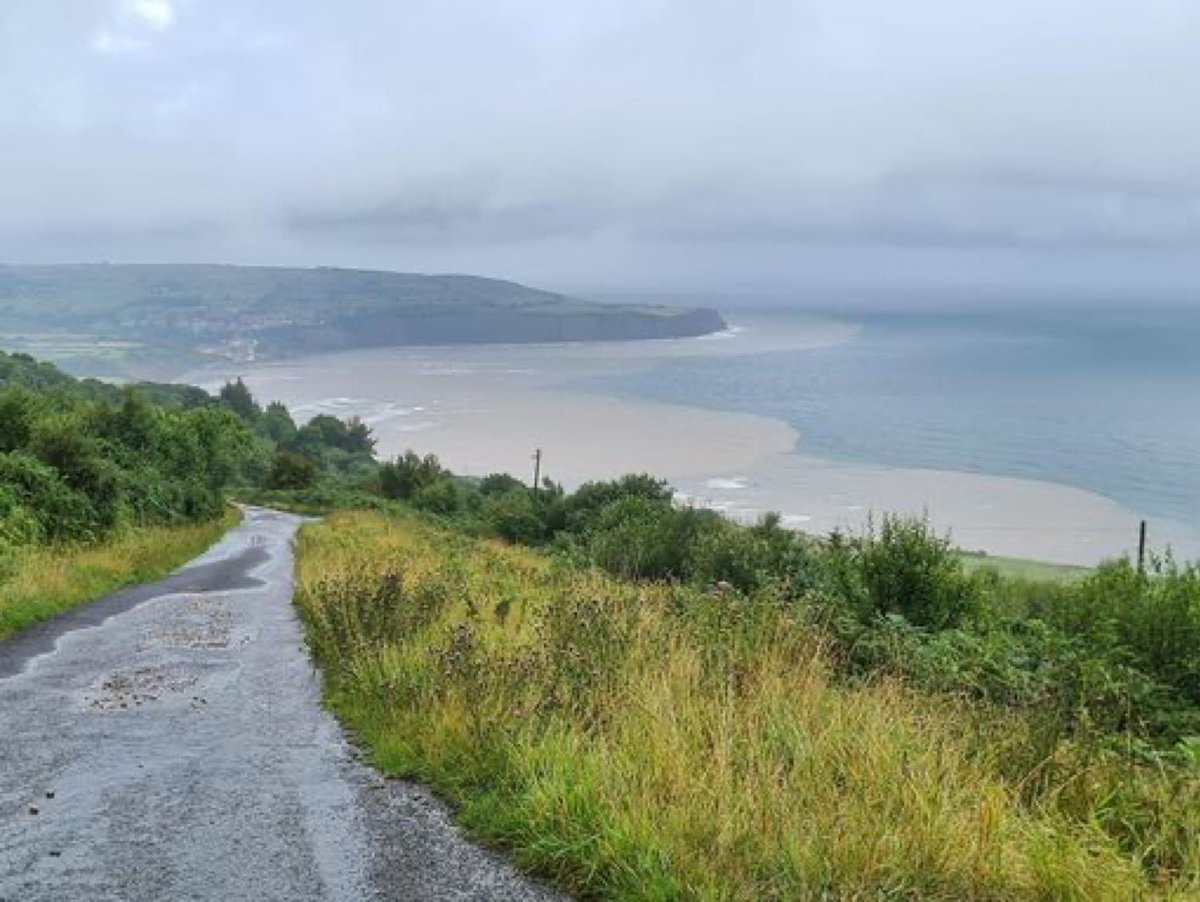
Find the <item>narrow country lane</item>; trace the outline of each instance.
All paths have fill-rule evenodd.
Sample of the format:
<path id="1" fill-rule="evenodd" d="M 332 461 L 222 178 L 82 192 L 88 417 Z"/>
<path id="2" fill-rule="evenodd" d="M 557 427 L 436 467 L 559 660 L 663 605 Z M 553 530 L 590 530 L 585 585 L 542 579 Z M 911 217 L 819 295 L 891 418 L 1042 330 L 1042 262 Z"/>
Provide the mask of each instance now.
<path id="1" fill-rule="evenodd" d="M 501 859 L 460 837 L 442 805 L 416 786 L 382 779 L 356 759 L 332 717 L 319 706 L 319 678 L 309 657 L 292 604 L 292 543 L 300 518 L 250 509 L 244 522 L 201 559 L 154 586 L 119 593 L 0 644 L 0 901 L 72 900 L 549 899 L 554 895 L 521 876 Z"/>

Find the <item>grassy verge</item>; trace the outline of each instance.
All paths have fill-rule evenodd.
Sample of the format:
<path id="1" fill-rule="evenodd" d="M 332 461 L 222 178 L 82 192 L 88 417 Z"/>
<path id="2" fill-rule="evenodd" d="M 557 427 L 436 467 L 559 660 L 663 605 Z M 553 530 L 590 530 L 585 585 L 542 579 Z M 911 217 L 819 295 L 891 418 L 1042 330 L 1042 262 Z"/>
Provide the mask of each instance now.
<path id="1" fill-rule="evenodd" d="M 672 586 L 628 583 L 567 566 L 532 551 L 472 539 L 416 521 L 355 512 L 305 527 L 299 540 L 298 598 L 332 707 L 372 752 L 381 769 L 427 782 L 458 804 L 460 820 L 479 836 L 507 848 L 520 863 L 589 898 L 763 898 L 1132 899 L 1194 892 L 1200 870 L 1200 798 L 1194 783 L 1173 784 L 1122 762 L 1074 759 L 1068 742 L 1043 757 L 1023 716 L 938 694 L 915 692 L 894 678 L 842 681 L 821 632 L 767 594 L 751 597 Z M 1161 806 L 1155 830 L 1122 842 L 1103 824 L 1121 815 L 1128 784 Z M 1181 851 L 1167 870 L 1154 865 L 1156 852 L 1173 841 Z"/>
<path id="2" fill-rule="evenodd" d="M 120 588 L 159 579 L 207 549 L 240 519 L 240 513 L 230 507 L 221 519 L 198 525 L 131 529 L 98 546 L 52 547 L 40 546 L 18 549 L 0 564 L 0 640 L 34 623 L 50 618 L 64 610 L 94 600 Z"/>

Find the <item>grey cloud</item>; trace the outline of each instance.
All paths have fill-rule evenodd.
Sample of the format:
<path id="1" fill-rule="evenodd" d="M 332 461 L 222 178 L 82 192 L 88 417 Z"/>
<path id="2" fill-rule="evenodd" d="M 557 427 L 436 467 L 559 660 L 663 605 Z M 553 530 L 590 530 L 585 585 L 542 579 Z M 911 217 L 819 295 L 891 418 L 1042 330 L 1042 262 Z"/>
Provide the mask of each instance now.
<path id="1" fill-rule="evenodd" d="M 585 237 L 595 232 L 599 225 L 585 210 L 562 204 L 526 204 L 495 207 L 482 200 L 458 199 L 397 199 L 365 207 L 315 209 L 293 213 L 286 218 L 289 230 L 316 235 L 340 235 L 345 240 L 360 240 L 368 242 L 405 242 L 469 244 L 475 242 L 489 243 L 540 240 L 553 237 Z"/>
<path id="2" fill-rule="evenodd" d="M 1200 250 L 1200 186 L 1187 182 L 1178 184 L 1131 180 L 1111 180 L 1068 173 L 1002 172 L 986 173 L 902 173 L 869 186 L 833 194 L 800 196 L 785 210 L 747 210 L 724 197 L 706 208 L 703 202 L 693 204 L 692 215 L 679 219 L 663 217 L 644 231 L 644 237 L 681 241 L 760 241 L 774 243 L 1048 249 L 1059 248 Z"/>
<path id="3" fill-rule="evenodd" d="M 167 219 L 134 224 L 77 222 L 57 224 L 43 227 L 20 229 L 8 228 L 0 233 L 11 240 L 22 237 L 26 240 L 34 240 L 73 246 L 84 245 L 93 241 L 110 245 L 126 242 L 143 244 L 149 241 L 186 242 L 202 243 L 227 235 L 230 229 L 220 221 L 186 220 L 171 220 Z"/>
<path id="4" fill-rule="evenodd" d="M 14 258 L 209 259 L 479 271 L 570 287 L 600 278 L 641 286 L 826 282 L 872 270 L 882 278 L 914 278 L 948 264 L 988 281 L 1022 268 L 988 263 L 990 253 L 1054 255 L 1055 280 L 1091 285 L 1100 259 L 1121 259 L 1123 284 L 1148 275 L 1187 285 L 1191 257 L 1200 249 L 1200 120 L 1190 113 L 1200 89 L 1200 8 L 1188 0 L 1084 0 L 983 2 L 859 0 L 614 0 L 608 3 L 354 0 L 333 4 L 307 0 L 5 0 L 0 15 L 0 254 Z"/>

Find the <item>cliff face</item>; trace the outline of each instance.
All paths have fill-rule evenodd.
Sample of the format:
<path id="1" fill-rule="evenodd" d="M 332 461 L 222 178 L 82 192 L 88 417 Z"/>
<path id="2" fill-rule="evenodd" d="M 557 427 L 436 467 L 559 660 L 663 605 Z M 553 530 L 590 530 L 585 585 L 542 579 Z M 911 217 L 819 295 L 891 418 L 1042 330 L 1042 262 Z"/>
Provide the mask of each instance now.
<path id="1" fill-rule="evenodd" d="M 560 314 L 521 310 L 441 313 L 434 312 L 361 314 L 315 325 L 286 325 L 262 330 L 256 334 L 261 351 L 269 356 L 349 348 L 453 344 L 532 343 L 634 340 L 695 337 L 723 330 L 728 327 L 717 311 L 703 308 L 653 313 L 633 309 L 617 309 Z"/>

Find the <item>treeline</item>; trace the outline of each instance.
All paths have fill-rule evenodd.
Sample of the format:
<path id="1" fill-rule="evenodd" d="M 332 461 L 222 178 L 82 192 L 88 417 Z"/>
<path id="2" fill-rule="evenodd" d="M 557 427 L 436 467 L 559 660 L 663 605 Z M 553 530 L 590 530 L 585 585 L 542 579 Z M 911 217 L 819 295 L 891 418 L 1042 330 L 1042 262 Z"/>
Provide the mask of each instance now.
<path id="1" fill-rule="evenodd" d="M 25 355 L 0 353 L 0 556 L 16 548 L 60 542 L 91 542 L 105 539 L 127 526 L 173 525 L 203 521 L 219 516 L 234 487 L 313 485 L 326 472 L 338 479 L 361 470 L 374 471 L 373 442 L 365 425 L 322 416 L 298 429 L 285 407 L 274 403 L 262 411 L 240 381 L 228 385 L 215 397 L 196 387 L 148 384 L 123 388 L 94 380 L 76 380 L 53 366 Z"/>

